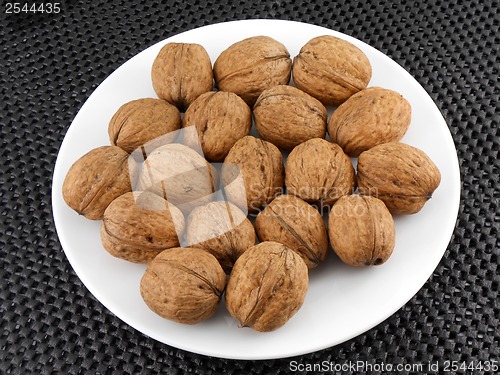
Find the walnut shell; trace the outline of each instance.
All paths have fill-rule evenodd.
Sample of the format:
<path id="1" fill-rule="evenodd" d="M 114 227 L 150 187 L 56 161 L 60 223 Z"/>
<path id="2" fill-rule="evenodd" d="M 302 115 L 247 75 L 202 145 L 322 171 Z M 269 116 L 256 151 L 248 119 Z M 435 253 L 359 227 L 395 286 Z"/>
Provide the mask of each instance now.
<path id="1" fill-rule="evenodd" d="M 328 221 L 328 230 L 330 241 L 335 252 L 344 263 L 354 266 L 362 266 L 379 265 L 385 262 L 391 255 L 395 245 L 395 227 L 393 218 L 383 202 L 375 197 L 351 195 L 342 197 L 333 205 Z"/>
<path id="2" fill-rule="evenodd" d="M 400 140 L 406 132 L 410 124 L 411 118 L 411 107 L 408 101 L 397 92 L 379 87 L 370 87 L 355 94 L 348 99 L 335 110 L 328 123 L 328 131 L 333 143 L 338 143 L 349 156 L 357 156 L 361 153 L 377 145 Z"/>
<path id="3" fill-rule="evenodd" d="M 230 202 L 218 201 L 197 208 L 192 211 L 188 218 L 186 233 L 187 246 L 204 249 L 214 255 L 227 273 L 231 271 L 235 261 L 250 247 L 256 244 L 256 235 L 253 225 L 243 212 L 236 206 Z"/>
<path id="4" fill-rule="evenodd" d="M 236 262 L 232 271 L 227 285 L 225 298 L 228 311 L 239 323 L 240 327 L 250 327 L 255 330 L 263 332 L 276 330 L 282 326 L 299 310 L 303 303 L 308 287 L 308 269 L 301 257 L 296 253 L 284 245 L 274 242 L 262 242 L 246 251 Z"/>
<path id="5" fill-rule="evenodd" d="M 319 212 L 314 208 L 301 199 L 292 195 L 285 194 L 277 197 L 262 211 L 258 215 L 255 221 L 255 226 L 258 237 L 260 241 L 273 241 L 284 244 L 299 254 L 310 269 L 316 267 L 326 256 L 328 248 L 328 239 L 326 227 L 323 219 Z"/>
<path id="6" fill-rule="evenodd" d="M 111 144 L 120 147 L 127 152 L 131 153 L 138 148 L 142 146 L 147 147 L 144 151 L 146 154 L 163 144 L 171 141 L 174 136 L 168 137 L 163 136 L 180 129 L 181 123 L 180 113 L 176 107 L 163 100 L 150 98 L 145 98 L 131 101 L 121 106 L 114 115 L 110 121 L 108 128 L 109 139 Z"/>
<path id="7" fill-rule="evenodd" d="M 299 144 L 312 138 L 324 138 L 326 134 L 327 109 L 320 102 L 308 94 L 294 87 L 285 85 L 278 85 L 265 90 L 258 98 L 254 106 L 254 115 L 256 128 L 262 138 L 285 150 L 290 150 Z"/>
<path id="8" fill-rule="evenodd" d="M 111 255 L 134 263 L 146 263 L 151 261 L 157 254 L 166 249 L 180 246 L 179 239 L 184 231 L 184 218 L 180 210 L 157 195 L 149 192 L 128 192 L 115 199 L 106 209 L 101 227 L 101 238 L 103 246 Z"/>
<path id="9" fill-rule="evenodd" d="M 283 192 L 284 174 L 282 155 L 278 148 L 272 144 L 263 140 L 250 136 L 246 136 L 235 143 L 225 159 L 222 169 L 222 178 L 224 185 L 227 198 L 245 211 L 252 213 L 256 212 L 266 204 L 272 201 L 275 197 Z M 245 189 L 241 189 L 241 184 L 232 183 L 234 181 L 238 182 L 238 177 L 243 179 Z"/>
<path id="10" fill-rule="evenodd" d="M 102 219 L 105 210 L 112 201 L 119 196 L 131 190 L 137 173 L 137 165 L 133 159 L 129 158 L 129 154 L 117 146 L 103 146 L 94 149 L 84 155 L 73 164 L 69 170 L 65 178 L 62 189 L 63 198 L 69 207 L 89 219 L 96 220 Z"/>
<path id="11" fill-rule="evenodd" d="M 265 89 L 275 85 L 288 84 L 290 79 L 292 62 L 288 51 L 284 45 L 270 37 L 264 36 L 255 36 L 240 41 L 232 45 L 220 54 L 214 64 L 214 75 L 216 84 L 220 90 L 233 92 L 240 96 L 249 106 L 253 106 L 257 98 Z"/>
<path id="12" fill-rule="evenodd" d="M 352 194 L 355 187 L 355 173 L 351 161 L 338 145 L 334 144 L 323 139 L 316 138 L 307 141 L 294 148 L 288 157 L 286 165 L 286 177 L 285 182 L 288 193 L 298 196 L 307 202 L 318 203 L 321 205 L 331 206 L 340 196 Z"/>
<path id="13" fill-rule="evenodd" d="M 230 149 L 236 141 L 249 134 L 252 125 L 251 112 L 248 106 L 240 97 L 233 93 L 220 91 L 218 92 L 210 92 L 200 95 L 189 107 L 184 115 L 182 122 L 184 128 L 195 124 L 199 140 L 187 140 L 187 144 L 192 143 L 196 145 L 200 142 L 205 158 L 210 161 L 223 161 Z"/>
<path id="14" fill-rule="evenodd" d="M 190 248 L 173 248 L 164 251 L 157 255 L 148 266 L 140 282 L 140 292 L 145 303 L 152 311 L 164 318 L 177 322 L 187 324 L 194 324 L 210 318 L 214 314 L 223 293 L 226 281 L 226 275 L 214 256 L 203 250 Z"/>
<path id="15" fill-rule="evenodd" d="M 176 106 L 179 110 L 183 111 L 200 95 L 213 89 L 213 72 L 210 58 L 204 47 L 198 44 L 186 43 L 167 43 L 160 51 L 153 63 L 151 76 L 153 87 L 158 97 Z"/>
<path id="16" fill-rule="evenodd" d="M 302 47 L 299 54 L 294 58 L 292 70 L 293 80 L 296 86 L 319 100 L 325 105 L 339 105 L 352 95 L 367 87 L 372 75 L 372 70 L 369 59 L 360 49 L 345 40 L 331 36 L 326 35 L 313 38 Z"/>
<path id="17" fill-rule="evenodd" d="M 191 148 L 181 144 L 167 144 L 156 149 L 148 156 L 143 165 L 143 167 L 138 179 L 137 190 L 145 190 L 150 191 L 167 200 L 179 208 L 182 212 L 188 212 L 199 205 L 212 201 L 212 195 L 217 189 L 216 171 L 204 158 Z"/>
<path id="18" fill-rule="evenodd" d="M 440 171 L 428 156 L 419 149 L 403 143 L 389 143 L 373 147 L 360 155 L 358 161 L 358 188 L 361 195 L 372 195 L 382 200 L 392 214 L 412 214 L 420 211 L 440 183 L 441 178 Z"/>

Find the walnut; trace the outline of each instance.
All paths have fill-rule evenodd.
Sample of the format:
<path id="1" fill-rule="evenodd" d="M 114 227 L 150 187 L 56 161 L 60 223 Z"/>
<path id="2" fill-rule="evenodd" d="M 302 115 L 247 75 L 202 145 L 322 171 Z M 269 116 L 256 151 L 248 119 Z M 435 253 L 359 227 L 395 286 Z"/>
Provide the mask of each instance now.
<path id="1" fill-rule="evenodd" d="M 349 158 L 338 145 L 334 144 L 323 139 L 316 138 L 307 141 L 294 148 L 287 159 L 286 168 L 286 176 L 285 183 L 289 193 L 297 196 L 308 202 L 317 203 L 321 206 L 331 206 L 340 196 L 351 194 L 355 187 L 355 174 L 353 166 Z"/>
<path id="2" fill-rule="evenodd" d="M 312 138 L 324 138 L 326 133 L 327 110 L 320 102 L 308 94 L 294 87 L 285 85 L 278 85 L 265 90 L 259 97 L 254 106 L 254 115 L 256 128 L 262 138 L 285 150 L 290 150 L 299 144 Z"/>
<path id="3" fill-rule="evenodd" d="M 221 53 L 214 64 L 214 75 L 216 84 L 220 90 L 233 92 L 240 96 L 249 106 L 253 106 L 257 98 L 265 89 L 275 85 L 288 84 L 290 79 L 292 62 L 291 61 L 289 52 L 283 44 L 267 36 L 256 36 L 245 39 L 234 44 Z"/>
<path id="4" fill-rule="evenodd" d="M 181 144 L 167 144 L 156 149 L 149 155 L 145 161 L 141 172 L 138 179 L 137 190 L 145 190 L 150 191 L 167 200 L 179 208 L 182 212 L 188 212 L 199 205 L 212 201 L 213 194 L 217 189 L 217 184 L 216 171 L 204 158 L 191 148 Z"/>
<path id="5" fill-rule="evenodd" d="M 255 213 L 266 204 L 272 201 L 275 197 L 283 192 L 284 171 L 282 155 L 278 148 L 272 144 L 263 140 L 250 136 L 246 136 L 235 143 L 225 159 L 222 170 L 222 180 L 225 188 L 225 192 L 229 200 L 250 213 Z M 239 182 L 238 177 L 243 179 L 245 189 L 241 189 L 241 184 L 232 182 Z"/>
<path id="6" fill-rule="evenodd" d="M 103 246 L 111 255 L 129 261 L 139 263 L 146 263 L 152 260 L 157 254 L 166 249 L 179 246 L 179 238 L 184 231 L 184 218 L 181 212 L 174 206 L 155 194 L 148 192 L 128 192 L 117 198 L 109 205 L 105 211 L 101 228 L 101 238 Z"/>
<path id="7" fill-rule="evenodd" d="M 187 324 L 194 324 L 210 318 L 214 314 L 223 293 L 226 281 L 226 275 L 214 256 L 203 250 L 190 248 L 173 248 L 164 251 L 157 255 L 149 265 L 140 282 L 140 292 L 145 303 L 152 311 L 164 318 L 177 322 Z"/>
<path id="8" fill-rule="evenodd" d="M 323 219 L 319 212 L 314 208 L 301 199 L 292 195 L 285 194 L 277 197 L 262 211 L 258 215 L 255 221 L 255 228 L 260 241 L 273 241 L 284 244 L 299 254 L 309 268 L 315 268 L 326 256 L 328 248 L 328 240 L 326 227 Z"/>
<path id="9" fill-rule="evenodd" d="M 351 43 L 333 36 L 326 35 L 313 38 L 302 47 L 299 54 L 294 58 L 292 70 L 293 80 L 296 86 L 319 100 L 325 105 L 339 105 L 352 95 L 367 87 L 372 75 L 372 69 L 369 60 L 363 52 Z"/>
<path id="10" fill-rule="evenodd" d="M 379 265 L 385 262 L 392 254 L 395 244 L 395 227 L 393 218 L 383 202 L 375 197 L 351 195 L 342 197 L 333 205 L 328 221 L 328 230 L 330 241 L 335 252 L 344 263 L 354 266 L 362 266 Z"/>
<path id="11" fill-rule="evenodd" d="M 232 271 L 227 285 L 225 298 L 228 311 L 239 323 L 240 327 L 250 327 L 255 330 L 264 332 L 276 330 L 285 324 L 299 309 L 302 305 L 308 288 L 308 268 L 299 255 L 284 245 L 274 242 L 262 242 L 246 251 L 236 262 Z"/>
<path id="12" fill-rule="evenodd" d="M 255 245 L 256 239 L 255 231 L 253 226 L 246 216 L 238 207 L 231 203 L 223 201 L 214 202 L 195 208 L 190 214 L 188 218 L 186 234 L 187 246 L 201 248 L 208 251 L 215 256 L 225 271 L 229 274 L 235 262 L 249 247 Z"/>
<path id="13" fill-rule="evenodd" d="M 364 195 L 372 195 L 382 200 L 392 214 L 411 214 L 419 212 L 439 185 L 441 178 L 440 171 L 432 161 L 424 152 L 417 148 L 406 144 L 393 142 L 376 146 L 360 155 L 358 161 L 358 188 L 360 193 Z"/>
<path id="14" fill-rule="evenodd" d="M 84 155 L 73 164 L 69 170 L 65 178 L 62 189 L 63 198 L 69 207 L 89 219 L 96 220 L 102 219 L 105 210 L 112 201 L 119 196 L 131 190 L 137 173 L 137 163 L 131 158 L 129 158 L 129 154 L 117 146 L 103 146 L 94 149 Z"/>
<path id="15" fill-rule="evenodd" d="M 400 140 L 406 132 L 410 124 L 411 118 L 411 107 L 408 101 L 397 92 L 379 87 L 371 87 L 360 91 L 349 98 L 335 110 L 328 123 L 328 131 L 333 143 L 338 143 L 349 156 L 357 156 L 361 153 L 377 145 Z"/>
<path id="16" fill-rule="evenodd" d="M 223 161 L 230 149 L 236 141 L 249 134 L 252 123 L 250 108 L 240 97 L 233 93 L 220 91 L 218 92 L 210 92 L 200 95 L 189 107 L 182 120 L 183 128 L 192 125 L 196 126 L 197 134 L 199 139 L 184 141 L 188 144 L 200 144 L 206 159 L 210 161 Z"/>
<path id="17" fill-rule="evenodd" d="M 210 58 L 204 47 L 198 44 L 184 43 L 167 43 L 160 51 L 153 63 L 151 76 L 154 89 L 159 98 L 163 99 L 179 108 L 183 112 L 199 95 L 212 90 L 213 84 L 213 72 Z"/>
<path id="18" fill-rule="evenodd" d="M 163 100 L 150 98 L 145 98 L 131 101 L 121 106 L 114 115 L 111 120 L 108 127 L 109 140 L 112 145 L 118 146 L 127 152 L 131 153 L 138 148 L 142 146 L 146 146 L 144 153 L 148 153 L 166 141 L 164 136 L 179 129 L 181 125 L 180 113 L 176 107 Z"/>

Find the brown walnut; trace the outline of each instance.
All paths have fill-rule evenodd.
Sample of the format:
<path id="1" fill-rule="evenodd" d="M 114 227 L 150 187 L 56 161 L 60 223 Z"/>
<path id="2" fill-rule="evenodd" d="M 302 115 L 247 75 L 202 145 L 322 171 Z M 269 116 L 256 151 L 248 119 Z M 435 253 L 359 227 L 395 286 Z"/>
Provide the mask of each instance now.
<path id="1" fill-rule="evenodd" d="M 119 196 L 131 190 L 135 182 L 137 170 L 137 163 L 131 158 L 129 158 L 129 154 L 117 146 L 103 146 L 94 149 L 84 155 L 73 164 L 69 170 L 65 178 L 62 189 L 63 198 L 69 207 L 89 219 L 96 220 L 102 219 L 105 210 L 112 201 Z"/>
<path id="2" fill-rule="evenodd" d="M 235 262 L 248 248 L 256 244 L 256 235 L 253 225 L 243 212 L 236 206 L 229 202 L 220 201 L 214 202 L 195 208 L 188 217 L 186 233 L 187 246 L 205 249 L 215 256 L 225 271 L 229 274 Z"/>
<path id="3" fill-rule="evenodd" d="M 266 204 L 272 201 L 275 197 L 283 192 L 284 174 L 282 155 L 278 148 L 270 143 L 252 136 L 246 136 L 235 143 L 225 159 L 222 170 L 222 178 L 224 185 L 226 194 L 229 200 L 250 213 L 255 213 Z M 244 183 L 244 189 L 241 188 L 241 184 L 235 184 L 234 181 L 238 183 L 238 178 L 242 178 Z"/>
<path id="4" fill-rule="evenodd" d="M 251 112 L 248 106 L 240 97 L 233 93 L 219 91 L 217 92 L 210 92 L 200 95 L 189 107 L 184 115 L 182 122 L 184 128 L 191 125 L 196 126 L 198 138 L 194 140 L 190 139 L 186 142 L 196 145 L 200 144 L 206 159 L 210 161 L 222 162 L 235 142 L 248 134 L 252 125 Z"/>
<path id="5" fill-rule="evenodd" d="M 326 133 L 327 110 L 320 102 L 308 94 L 294 87 L 286 85 L 278 85 L 265 90 L 258 98 L 254 106 L 254 115 L 256 128 L 262 138 L 285 150 L 290 150 L 299 144 L 312 138 L 324 138 Z"/>
<path id="6" fill-rule="evenodd" d="M 284 245 L 274 242 L 262 242 L 246 251 L 236 262 L 232 271 L 227 285 L 225 298 L 228 311 L 239 323 L 240 327 L 250 327 L 255 330 L 263 332 L 276 330 L 282 326 L 299 310 L 303 303 L 308 287 L 308 268 L 299 255 Z"/>
<path id="7" fill-rule="evenodd" d="M 130 153 L 142 146 L 146 147 L 145 153 L 148 153 L 157 147 L 170 141 L 173 136 L 168 137 L 168 134 L 181 128 L 181 120 L 179 111 L 176 107 L 163 100 L 150 98 L 145 98 L 131 101 L 121 106 L 114 115 L 111 120 L 108 127 L 109 140 L 112 145 L 118 146 L 127 152 Z"/>
<path id="8" fill-rule="evenodd" d="M 400 140 L 406 132 L 410 124 L 411 118 L 411 107 L 408 101 L 397 92 L 379 87 L 370 87 L 355 94 L 348 99 L 335 110 L 328 123 L 328 131 L 333 143 L 338 143 L 349 156 L 357 156 L 361 153 L 377 145 Z"/>
<path id="9" fill-rule="evenodd" d="M 267 36 L 255 36 L 240 41 L 232 45 L 220 54 L 214 64 L 214 75 L 216 84 L 220 90 L 233 92 L 240 96 L 249 106 L 253 106 L 257 98 L 265 89 L 275 85 L 279 85 L 288 84 L 290 79 L 292 62 L 288 51 L 284 45 L 277 41 Z"/>
<path id="10" fill-rule="evenodd" d="M 439 185 L 441 178 L 440 171 L 432 161 L 424 152 L 417 148 L 406 144 L 393 142 L 376 146 L 362 153 L 358 160 L 358 187 L 360 194 L 375 196 L 382 200 L 392 214 L 411 214 L 419 212 L 426 202 L 431 198 L 432 194 Z"/>
<path id="11" fill-rule="evenodd" d="M 294 148 L 288 157 L 286 165 L 286 176 L 285 183 L 289 194 L 295 195 L 301 198 L 307 202 L 317 203 L 321 206 L 325 205 L 330 207 L 340 196 L 352 194 L 355 187 L 355 174 L 353 166 L 349 158 L 338 145 L 334 144 L 323 139 L 316 138 L 307 141 Z"/>
<path id="12" fill-rule="evenodd" d="M 167 144 L 156 149 L 148 156 L 143 165 L 138 181 L 137 190 L 145 190 L 150 191 L 162 197 L 179 208 L 182 212 L 188 212 L 199 205 L 212 201 L 212 195 L 217 189 L 216 171 L 202 156 L 192 149 L 182 144 Z"/>
<path id="13" fill-rule="evenodd" d="M 334 251 L 344 263 L 354 266 L 362 266 L 379 265 L 385 262 L 392 254 L 395 244 L 395 227 L 393 218 L 383 202 L 375 197 L 355 195 L 340 197 L 332 208 L 328 222 L 328 231 L 331 244 Z"/>
<path id="14" fill-rule="evenodd" d="M 184 43 L 167 43 L 160 51 L 153 63 L 151 76 L 153 87 L 158 97 L 176 106 L 179 110 L 183 111 L 200 95 L 213 89 L 213 72 L 210 58 L 204 47 L 198 44 Z"/>
<path id="15" fill-rule="evenodd" d="M 292 195 L 285 194 L 277 197 L 262 211 L 260 212 L 255 221 L 255 228 L 260 241 L 273 241 L 284 244 L 299 254 L 309 268 L 315 268 L 326 256 L 328 248 L 328 239 L 326 227 L 323 218 L 317 210 L 301 199 Z"/>
<path id="16" fill-rule="evenodd" d="M 113 256 L 135 263 L 146 263 L 151 261 L 157 254 L 166 249 L 179 246 L 179 238 L 184 231 L 184 218 L 181 212 L 174 206 L 155 194 L 148 192 L 128 192 L 115 199 L 106 209 L 101 227 L 101 240 L 104 248 Z"/>
<path id="17" fill-rule="evenodd" d="M 226 275 L 214 256 L 203 250 L 190 248 L 174 248 L 162 251 L 150 263 L 141 280 L 140 287 L 141 296 L 148 307 L 154 312 L 162 317 L 179 323 L 190 324 L 198 323 L 209 318 L 214 314 L 223 293 L 226 281 Z"/>
<path id="18" fill-rule="evenodd" d="M 319 100 L 325 105 L 339 105 L 355 93 L 367 87 L 372 75 L 372 70 L 369 59 L 360 49 L 345 40 L 331 36 L 326 35 L 313 38 L 302 47 L 299 54 L 294 58 L 292 72 L 294 82 L 296 86 Z"/>

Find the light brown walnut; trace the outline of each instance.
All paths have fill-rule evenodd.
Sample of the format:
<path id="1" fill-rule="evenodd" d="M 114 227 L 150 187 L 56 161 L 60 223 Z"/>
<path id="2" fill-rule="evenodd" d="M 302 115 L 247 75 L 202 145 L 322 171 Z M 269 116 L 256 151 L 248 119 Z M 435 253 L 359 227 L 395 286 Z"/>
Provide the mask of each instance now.
<path id="1" fill-rule="evenodd" d="M 144 163 L 138 179 L 137 190 L 146 190 L 154 193 L 167 200 L 179 208 L 182 212 L 188 212 L 199 205 L 212 201 L 212 195 L 217 189 L 217 183 L 216 170 L 202 156 L 192 149 L 187 146 L 180 144 L 167 144 L 156 149 L 148 156 Z"/>
<path id="2" fill-rule="evenodd" d="M 236 206 L 229 202 L 219 201 L 210 203 L 196 208 L 190 213 L 187 223 L 186 236 L 187 246 L 199 248 L 206 250 L 215 256 L 225 271 L 229 274 L 235 262 L 248 248 L 256 244 L 256 235 L 253 225 L 243 212 Z"/>
<path id="3" fill-rule="evenodd" d="M 105 210 L 114 199 L 131 190 L 134 184 L 138 168 L 136 162 L 131 158 L 129 158 L 129 154 L 117 146 L 103 146 L 94 149 L 85 154 L 72 165 L 67 174 L 63 183 L 62 191 L 63 197 L 68 206 L 81 215 L 93 220 L 101 220 Z"/>
<path id="4" fill-rule="evenodd" d="M 328 123 L 328 132 L 333 142 L 339 144 L 348 156 L 359 156 L 360 153 L 380 144 L 398 141 L 404 136 L 410 124 L 411 118 L 411 107 L 408 101 L 397 92 L 379 87 L 370 87 L 355 94 L 348 99 L 335 110 Z"/>
<path id="5" fill-rule="evenodd" d="M 179 239 L 184 231 L 184 218 L 182 214 L 176 207 L 157 195 L 149 192 L 128 192 L 115 199 L 106 209 L 101 227 L 101 239 L 104 249 L 114 256 L 134 263 L 146 263 L 152 260 L 157 254 L 166 249 L 180 246 Z"/>
<path id="6" fill-rule="evenodd" d="M 363 52 L 353 44 L 333 36 L 326 35 L 312 38 L 301 49 L 299 54 L 294 58 L 292 72 L 294 82 L 296 86 L 319 100 L 325 105 L 339 105 L 355 93 L 367 87 L 372 75 L 372 68 L 369 60 Z"/>
<path id="7" fill-rule="evenodd" d="M 328 239 L 326 227 L 323 218 L 316 209 L 301 199 L 292 195 L 284 194 L 275 198 L 264 210 L 260 212 L 255 221 L 255 226 L 258 237 L 260 241 L 273 241 L 284 244 L 299 254 L 309 268 L 313 268 L 326 258 L 328 247 Z"/>
<path id="8" fill-rule="evenodd" d="M 275 85 L 284 85 L 289 83 L 292 63 L 289 52 L 283 44 L 267 36 L 255 36 L 240 41 L 230 46 L 219 55 L 214 64 L 214 74 L 216 85 L 220 90 L 233 92 L 241 97 L 249 106 L 253 105 L 260 94 L 266 89 Z"/>
<path id="9" fill-rule="evenodd" d="M 174 105 L 181 111 L 185 111 L 190 104 L 199 96 L 204 93 L 212 90 L 213 86 L 213 72 L 210 58 L 204 47 L 198 44 L 190 43 L 167 43 L 160 51 L 153 63 L 151 75 L 153 87 L 158 97 Z"/>
<path id="10" fill-rule="evenodd" d="M 173 248 L 164 251 L 157 255 L 148 266 L 140 282 L 140 293 L 147 306 L 154 312 L 164 318 L 177 322 L 187 324 L 196 324 L 209 318 L 214 314 L 223 293 L 226 281 L 226 275 L 214 256 L 204 250 L 189 248 Z"/>
<path id="11" fill-rule="evenodd" d="M 355 172 L 350 159 L 339 146 L 324 139 L 314 138 L 303 143 L 294 148 L 288 157 L 286 165 L 286 176 L 285 183 L 289 194 L 295 195 L 310 203 L 316 203 L 320 206 L 331 206 L 340 196 L 352 194 L 355 187 Z"/>
<path id="12" fill-rule="evenodd" d="M 200 145 L 206 159 L 210 161 L 219 162 L 224 160 L 234 143 L 249 133 L 252 123 L 250 107 L 239 97 L 235 93 L 219 91 L 217 92 L 210 92 L 200 95 L 189 107 L 184 115 L 182 122 L 183 127 L 195 126 L 197 131 L 193 135 L 197 134 L 199 139 L 190 139 L 191 133 L 183 133 L 189 138 L 184 142 L 187 144 Z"/>
<path id="13" fill-rule="evenodd" d="M 300 256 L 284 245 L 274 242 L 262 242 L 246 251 L 236 262 L 229 279 L 226 290 L 226 306 L 231 315 L 236 319 L 241 327 L 250 327 L 257 331 L 263 332 L 276 330 L 281 327 L 299 310 L 303 303 L 308 287 L 308 268 Z"/>
<path id="14" fill-rule="evenodd" d="M 360 194 L 374 196 L 382 200 L 392 214 L 411 214 L 419 212 L 440 184 L 441 176 L 440 171 L 430 158 L 421 149 L 402 143 L 394 142 L 376 146 L 362 153 L 358 160 L 358 187 Z"/>
<path id="15" fill-rule="evenodd" d="M 270 143 L 252 136 L 246 136 L 235 143 L 225 159 L 222 170 L 222 178 L 225 188 L 225 193 L 230 201 L 249 213 L 255 213 L 262 207 L 273 200 L 275 197 L 283 192 L 284 176 L 284 171 L 282 155 L 278 148 Z M 242 184 L 238 183 L 240 178 L 243 180 L 244 189 L 242 189 Z"/>
<path id="16" fill-rule="evenodd" d="M 126 152 L 131 153 L 142 146 L 147 147 L 143 152 L 147 154 L 155 148 L 171 140 L 174 136 L 168 137 L 168 134 L 180 129 L 181 125 L 180 113 L 176 107 L 163 100 L 150 98 L 144 98 L 131 101 L 121 106 L 114 115 L 110 121 L 108 128 L 108 133 L 111 144 L 120 147 Z"/>
<path id="17" fill-rule="evenodd" d="M 362 266 L 379 265 L 385 262 L 392 254 L 395 244 L 395 227 L 393 218 L 383 202 L 375 197 L 355 195 L 340 197 L 332 208 L 328 222 L 328 231 L 332 248 L 343 262 L 352 266 Z"/>
<path id="18" fill-rule="evenodd" d="M 259 97 L 254 106 L 254 115 L 256 128 L 262 138 L 272 143 L 278 147 L 289 151 L 299 144 L 313 138 L 324 138 L 326 134 L 327 109 L 319 101 L 308 94 L 294 87 L 285 85 L 278 85 L 265 90 Z"/>

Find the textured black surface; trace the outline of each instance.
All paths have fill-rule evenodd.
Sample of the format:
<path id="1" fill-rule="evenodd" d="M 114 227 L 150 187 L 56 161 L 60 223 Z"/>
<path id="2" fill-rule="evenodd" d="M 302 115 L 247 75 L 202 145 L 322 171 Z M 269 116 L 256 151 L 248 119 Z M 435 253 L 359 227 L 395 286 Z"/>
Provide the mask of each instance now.
<path id="1" fill-rule="evenodd" d="M 499 360 L 498 258 L 499 254 L 499 71 L 499 12 L 495 2 L 450 0 L 436 5 L 413 2 L 402 5 L 364 2 L 298 1 L 210 1 L 198 6 L 194 0 L 165 2 L 145 1 L 131 7 L 129 2 L 113 0 L 105 2 L 66 1 L 60 15 L 5 16 L 2 3 L 1 36 L 1 98 L 0 102 L 1 154 L 0 200 L 1 204 L 0 271 L 2 283 L 0 294 L 0 373 L 26 374 L 75 373 L 173 373 L 220 374 L 289 373 L 289 359 L 254 362 L 225 360 L 197 355 L 163 345 L 130 328 L 110 313 L 87 291 L 73 271 L 61 249 L 53 224 L 50 198 L 52 173 L 59 146 L 70 123 L 86 99 L 103 79 L 129 58 L 149 46 L 173 34 L 207 24 L 244 18 L 274 18 L 296 20 L 325 26 L 359 38 L 390 56 L 412 74 L 430 94 L 445 117 L 454 139 L 461 165 L 463 188 L 457 227 L 444 257 L 433 276 L 411 301 L 390 318 L 365 334 L 338 346 L 295 358 L 300 363 L 336 362 L 366 360 L 372 363 L 413 363 L 443 360 L 474 361 Z"/>

